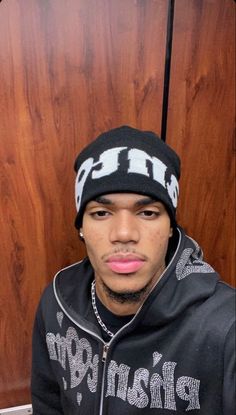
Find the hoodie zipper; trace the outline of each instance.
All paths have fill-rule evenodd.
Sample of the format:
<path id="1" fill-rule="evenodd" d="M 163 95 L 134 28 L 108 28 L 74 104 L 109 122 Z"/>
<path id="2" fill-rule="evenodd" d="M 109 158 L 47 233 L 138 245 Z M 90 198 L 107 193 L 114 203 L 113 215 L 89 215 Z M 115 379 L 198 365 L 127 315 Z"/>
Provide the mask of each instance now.
<path id="1" fill-rule="evenodd" d="M 109 347 L 109 345 L 107 342 L 106 345 L 105 343 L 103 347 L 102 362 L 105 363 L 106 361 L 107 355 Z"/>
<path id="2" fill-rule="evenodd" d="M 104 394 L 105 378 L 106 364 L 107 356 L 109 348 L 109 343 L 105 343 L 103 346 L 102 360 L 103 366 L 102 380 L 101 393 L 100 404 L 99 415 L 102 415 L 103 411 L 103 406 Z"/>

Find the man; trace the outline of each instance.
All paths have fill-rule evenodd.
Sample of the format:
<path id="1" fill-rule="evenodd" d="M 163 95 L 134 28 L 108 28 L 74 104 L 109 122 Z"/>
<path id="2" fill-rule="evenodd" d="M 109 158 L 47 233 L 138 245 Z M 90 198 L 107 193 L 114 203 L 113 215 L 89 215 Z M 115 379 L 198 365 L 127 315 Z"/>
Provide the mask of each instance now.
<path id="1" fill-rule="evenodd" d="M 234 415 L 234 323 L 234 290 L 221 281 L 212 267 L 203 261 L 202 252 L 197 243 L 186 235 L 176 222 L 175 216 L 179 191 L 180 163 L 177 154 L 153 133 L 141 131 L 125 126 L 103 133 L 79 154 L 75 163 L 76 176 L 76 198 L 77 214 L 75 224 L 86 246 L 88 258 L 60 271 L 43 295 L 36 316 L 33 341 L 32 396 L 34 415 L 116 415 L 151 414 L 166 415 L 171 414 Z"/>

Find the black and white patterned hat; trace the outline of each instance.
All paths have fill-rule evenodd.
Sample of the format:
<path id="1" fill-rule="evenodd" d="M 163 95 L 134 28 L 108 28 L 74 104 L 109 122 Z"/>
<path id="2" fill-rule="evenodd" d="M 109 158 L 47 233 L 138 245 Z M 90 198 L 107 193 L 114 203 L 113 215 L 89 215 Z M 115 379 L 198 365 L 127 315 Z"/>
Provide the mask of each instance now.
<path id="1" fill-rule="evenodd" d="M 118 128 L 110 130 L 100 135 L 85 148 L 81 152 L 76 159 L 74 167 L 77 174 L 75 186 L 75 193 L 77 214 L 75 222 L 75 226 L 79 229 L 81 227 L 84 210 L 88 202 L 104 194 L 126 192 L 147 195 L 162 202 L 165 206 L 170 217 L 172 225 L 176 225 L 175 218 L 179 192 L 180 160 L 177 154 L 153 132 L 143 131 L 127 126 L 123 126 Z"/>

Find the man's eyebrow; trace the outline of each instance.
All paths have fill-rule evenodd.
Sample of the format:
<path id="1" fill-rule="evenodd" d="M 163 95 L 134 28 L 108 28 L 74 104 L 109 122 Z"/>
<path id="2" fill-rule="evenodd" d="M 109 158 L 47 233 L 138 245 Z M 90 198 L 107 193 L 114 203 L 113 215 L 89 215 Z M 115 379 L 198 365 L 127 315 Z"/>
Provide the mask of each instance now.
<path id="1" fill-rule="evenodd" d="M 109 205 L 111 205 L 113 202 L 109 199 L 103 196 L 100 196 L 96 198 L 95 197 L 94 201 L 100 204 Z"/>
<path id="2" fill-rule="evenodd" d="M 135 205 L 138 207 L 141 206 L 145 206 L 158 202 L 158 200 L 154 198 L 149 197 L 145 197 L 143 198 L 142 198 L 136 201 Z"/>
<path id="3" fill-rule="evenodd" d="M 157 199 L 146 196 L 144 197 L 139 199 L 135 202 L 135 206 L 139 207 L 142 206 L 146 206 L 155 203 L 159 202 L 158 201 Z M 109 205 L 115 204 L 114 203 L 114 202 L 108 198 L 107 198 L 104 196 L 100 196 L 96 198 L 95 199 L 94 201 L 100 204 Z"/>

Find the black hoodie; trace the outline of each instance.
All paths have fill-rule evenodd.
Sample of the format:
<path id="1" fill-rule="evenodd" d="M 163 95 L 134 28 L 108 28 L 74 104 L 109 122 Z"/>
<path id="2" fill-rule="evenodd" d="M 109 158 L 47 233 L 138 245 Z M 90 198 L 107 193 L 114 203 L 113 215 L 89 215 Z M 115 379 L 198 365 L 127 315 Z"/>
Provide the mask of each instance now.
<path id="1" fill-rule="evenodd" d="M 200 415 L 235 415 L 235 362 L 235 290 L 219 280 L 218 276 L 210 266 L 203 261 L 201 250 L 195 241 L 188 237 L 179 229 L 180 236 L 177 249 L 162 276 L 132 320 L 118 331 L 109 343 L 105 343 L 91 307 L 91 284 L 94 278 L 92 267 L 88 259 L 62 270 L 55 276 L 54 281 L 44 292 L 36 316 L 33 339 L 32 400 L 34 415 L 121 415 L 146 414 L 167 415 L 183 414 Z"/>

